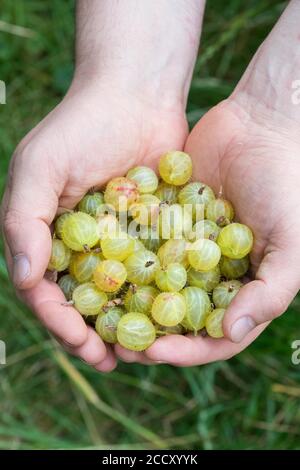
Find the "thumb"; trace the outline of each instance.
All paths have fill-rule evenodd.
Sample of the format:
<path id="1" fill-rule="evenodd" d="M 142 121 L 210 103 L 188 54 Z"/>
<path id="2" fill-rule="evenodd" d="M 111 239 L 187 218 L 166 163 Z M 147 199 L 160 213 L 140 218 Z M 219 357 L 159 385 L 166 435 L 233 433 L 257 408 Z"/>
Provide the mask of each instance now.
<path id="1" fill-rule="evenodd" d="M 4 196 L 1 211 L 1 221 L 5 240 L 8 247 L 8 266 L 13 282 L 17 288 L 26 289 L 33 287 L 41 280 L 47 267 L 51 252 L 51 233 L 49 227 L 56 213 L 58 198 L 44 168 L 40 165 L 33 165 L 31 159 L 28 157 L 26 166 L 20 162 L 15 164 Z"/>
<path id="2" fill-rule="evenodd" d="M 289 244 L 287 250 L 272 251 L 265 256 L 256 275 L 256 279 L 243 287 L 227 309 L 223 322 L 224 335 L 233 342 L 240 342 L 258 325 L 271 321 L 283 313 L 288 307 L 300 288 L 300 252 L 291 251 L 291 246 L 297 248 L 297 243 Z"/>

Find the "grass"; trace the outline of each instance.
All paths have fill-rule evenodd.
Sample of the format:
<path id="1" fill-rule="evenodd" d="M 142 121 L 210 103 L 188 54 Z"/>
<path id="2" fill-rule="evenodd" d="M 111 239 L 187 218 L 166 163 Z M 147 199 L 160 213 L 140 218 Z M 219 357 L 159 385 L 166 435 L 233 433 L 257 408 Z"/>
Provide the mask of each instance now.
<path id="1" fill-rule="evenodd" d="M 300 298 L 296 300 L 285 315 L 273 323 L 263 335 L 247 350 L 231 360 L 200 367 L 181 369 L 167 366 L 149 367 L 121 364 L 111 375 L 101 375 L 59 350 L 29 311 L 17 300 L 7 277 L 2 250 L 0 256 L 0 338 L 7 342 L 8 364 L 0 367 L 0 449 L 107 449 L 169 448 L 204 449 L 299 449 L 300 435 L 300 367 L 291 363 L 291 342 L 300 338 L 299 318 Z M 16 144 L 62 97 L 68 86 L 72 73 L 73 29 L 73 0 L 16 1 L 2 0 L 0 28 L 0 42 L 1 79 L 7 83 L 7 105 L 0 107 L 0 193 L 3 189 L 10 156 Z M 208 0 L 202 44 L 189 99 L 188 112 L 189 120 L 192 126 L 205 111 L 229 94 L 239 79 L 252 55 L 278 17 L 284 6 L 282 1 L 252 0 Z"/>

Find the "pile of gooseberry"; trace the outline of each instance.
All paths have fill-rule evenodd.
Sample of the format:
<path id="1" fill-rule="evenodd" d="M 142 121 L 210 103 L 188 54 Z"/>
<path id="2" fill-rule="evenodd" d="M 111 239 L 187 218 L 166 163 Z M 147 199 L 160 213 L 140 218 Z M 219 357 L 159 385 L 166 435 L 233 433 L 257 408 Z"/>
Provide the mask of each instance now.
<path id="1" fill-rule="evenodd" d="M 209 186 L 199 181 L 192 181 L 192 162 L 189 155 L 180 151 L 171 151 L 160 157 L 158 168 L 159 178 L 150 167 L 138 166 L 130 169 L 126 176 L 116 177 L 109 181 L 103 191 L 91 190 L 83 198 L 74 210 L 67 211 L 56 218 L 50 259 L 48 269 L 57 273 L 57 281 L 66 298 L 65 306 L 72 304 L 106 343 L 118 343 L 129 350 L 142 351 L 149 347 L 159 336 L 174 334 L 206 334 L 214 338 L 223 338 L 222 321 L 227 308 L 242 286 L 244 277 L 249 269 L 249 254 L 253 245 L 253 236 L 249 227 L 234 220 L 234 210 L 231 203 L 221 196 L 217 197 Z"/>

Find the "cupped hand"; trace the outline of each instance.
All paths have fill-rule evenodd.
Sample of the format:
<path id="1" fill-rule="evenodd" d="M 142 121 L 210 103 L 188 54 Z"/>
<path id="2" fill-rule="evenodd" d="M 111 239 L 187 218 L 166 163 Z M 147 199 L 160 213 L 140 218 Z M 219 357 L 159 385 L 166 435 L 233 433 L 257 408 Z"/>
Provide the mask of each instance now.
<path id="1" fill-rule="evenodd" d="M 264 329 L 273 320 L 285 311 L 300 288 L 300 189 L 299 185 L 300 165 L 300 154 L 299 121 L 296 116 L 290 117 L 278 111 L 272 102 L 268 106 L 243 92 L 242 97 L 237 94 L 215 107 L 204 116 L 193 130 L 186 143 L 185 150 L 192 156 L 194 165 L 194 178 L 211 185 L 217 194 L 221 190 L 224 197 L 232 202 L 235 208 L 237 219 L 251 227 L 255 237 L 255 243 L 251 258 L 253 280 L 244 286 L 228 308 L 223 321 L 224 338 L 220 339 L 198 336 L 169 336 L 158 339 L 144 354 L 126 351 L 117 346 L 118 354 L 128 362 L 139 361 L 145 363 L 161 362 L 184 366 L 197 365 L 230 358 L 248 346 Z"/>
<path id="2" fill-rule="evenodd" d="M 44 325 L 64 344 L 66 349 L 101 371 L 111 371 L 116 365 L 114 352 L 105 346 L 97 334 L 87 326 L 79 313 L 72 307 L 63 305 L 65 299 L 58 285 L 44 277 L 51 251 L 51 237 L 50 226 L 59 210 L 74 208 L 77 203 L 91 187 L 100 187 L 113 177 L 125 174 L 130 167 L 139 164 L 155 167 L 157 159 L 164 151 L 183 147 L 188 132 L 182 104 L 158 96 L 156 101 L 145 93 L 129 92 L 112 83 L 107 84 L 92 79 L 85 84 L 80 80 L 74 82 L 64 100 L 38 125 L 25 137 L 16 150 L 11 162 L 6 191 L 2 202 L 1 215 L 6 246 L 6 254 L 9 271 L 20 296 L 31 308 Z"/>

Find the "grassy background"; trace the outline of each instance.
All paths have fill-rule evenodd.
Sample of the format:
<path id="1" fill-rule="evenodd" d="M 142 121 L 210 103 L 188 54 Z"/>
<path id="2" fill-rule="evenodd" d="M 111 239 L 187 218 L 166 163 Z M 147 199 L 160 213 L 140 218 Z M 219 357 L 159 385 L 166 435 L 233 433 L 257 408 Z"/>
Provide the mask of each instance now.
<path id="1" fill-rule="evenodd" d="M 300 367 L 291 364 L 291 341 L 300 338 L 299 316 L 300 300 L 296 300 L 284 316 L 272 324 L 266 332 L 246 351 L 228 362 L 221 362 L 206 366 L 182 369 L 165 366 L 153 367 L 120 364 L 117 370 L 109 375 L 96 373 L 81 362 L 57 350 L 48 335 L 25 307 L 18 302 L 8 281 L 3 256 L 0 251 L 0 338 L 7 342 L 8 366 L 0 366 L 0 448 L 22 449 L 77 448 L 147 448 L 160 447 L 196 449 L 300 449 L 300 425 Z M 0 79 L 7 83 L 7 105 L 0 108 L 0 194 L 3 189 L 10 155 L 19 139 L 58 102 L 67 88 L 72 72 L 73 30 L 73 1 L 41 0 L 2 0 L 0 30 Z M 191 125 L 210 107 L 229 94 L 238 80 L 254 52 L 275 22 L 284 6 L 284 2 L 261 0 L 208 0 L 201 50 L 190 95 L 188 114 Z M 29 29 L 14 29 L 10 24 L 18 25 Z"/>

